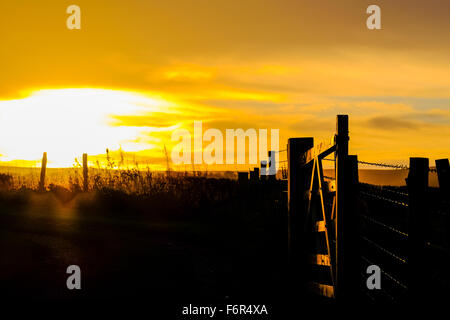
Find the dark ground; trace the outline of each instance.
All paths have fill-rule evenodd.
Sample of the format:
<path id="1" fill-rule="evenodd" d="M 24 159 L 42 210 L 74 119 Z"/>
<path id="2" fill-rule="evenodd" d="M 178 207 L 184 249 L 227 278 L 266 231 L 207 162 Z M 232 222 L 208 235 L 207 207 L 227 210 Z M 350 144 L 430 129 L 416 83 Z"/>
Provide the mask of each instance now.
<path id="1" fill-rule="evenodd" d="M 73 195 L 63 192 L 8 191 L 0 194 L 0 226 L 1 238 L 0 285 L 4 301 L 76 301 L 111 300 L 121 304 L 142 302 L 149 308 L 162 309 L 179 318 L 183 305 L 196 304 L 203 306 L 211 304 L 223 307 L 227 304 L 265 304 L 272 315 L 299 312 L 306 306 L 299 297 L 300 293 L 289 294 L 286 248 L 286 205 L 273 199 L 280 197 L 281 188 L 261 184 L 239 185 L 235 182 L 227 182 L 227 196 L 212 200 L 211 192 L 189 204 L 170 194 L 161 194 L 151 197 L 127 195 L 112 191 Z M 79 265 L 82 275 L 81 290 L 68 290 L 66 286 L 66 268 L 70 265 Z"/>

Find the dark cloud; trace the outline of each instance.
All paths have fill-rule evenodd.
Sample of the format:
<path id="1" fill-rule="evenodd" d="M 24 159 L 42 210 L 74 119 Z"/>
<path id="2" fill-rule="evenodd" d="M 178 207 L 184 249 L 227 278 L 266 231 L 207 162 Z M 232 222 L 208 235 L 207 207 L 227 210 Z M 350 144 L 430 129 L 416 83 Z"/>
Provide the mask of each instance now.
<path id="1" fill-rule="evenodd" d="M 412 129 L 417 129 L 421 126 L 417 123 L 412 121 L 402 119 L 398 119 L 390 117 L 384 116 L 378 116 L 372 118 L 367 121 L 367 123 L 370 127 L 382 130 L 389 130 Z"/>

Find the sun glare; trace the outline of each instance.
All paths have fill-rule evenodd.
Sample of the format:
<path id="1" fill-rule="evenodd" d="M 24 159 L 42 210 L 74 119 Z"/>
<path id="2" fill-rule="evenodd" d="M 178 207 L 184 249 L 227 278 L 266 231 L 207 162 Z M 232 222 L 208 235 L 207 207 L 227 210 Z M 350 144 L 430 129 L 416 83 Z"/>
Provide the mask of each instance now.
<path id="1" fill-rule="evenodd" d="M 154 112 L 160 112 L 169 108 L 168 102 L 160 98 L 123 91 L 99 89 L 48 89 L 36 91 L 22 99 L 0 101 L 0 161 L 27 160 L 39 160 L 43 152 L 47 152 L 49 157 L 49 167 L 71 167 L 74 163 L 74 159 L 80 157 L 84 152 L 93 155 L 104 154 L 106 149 L 115 150 L 122 148 L 128 151 L 138 151 L 152 149 L 153 145 L 143 142 L 139 137 L 151 128 L 120 125 L 113 125 L 110 120 L 114 116 L 121 116 L 147 114 Z"/>

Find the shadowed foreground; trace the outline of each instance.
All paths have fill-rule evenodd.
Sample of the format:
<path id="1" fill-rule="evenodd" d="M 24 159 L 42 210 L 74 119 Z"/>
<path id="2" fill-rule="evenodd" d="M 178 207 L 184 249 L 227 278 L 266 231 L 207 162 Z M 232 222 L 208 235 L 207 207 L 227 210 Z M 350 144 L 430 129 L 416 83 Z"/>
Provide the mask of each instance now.
<path id="1" fill-rule="evenodd" d="M 183 305 L 194 303 L 204 304 L 211 303 L 264 304 L 281 311 L 287 311 L 279 305 L 285 304 L 286 262 L 285 205 L 273 199 L 279 198 L 280 187 L 261 183 L 239 185 L 237 181 L 198 178 L 195 183 L 211 191 L 190 191 L 188 200 L 167 192 L 151 196 L 128 195 L 112 190 L 73 194 L 61 189 L 43 193 L 25 190 L 2 192 L 0 204 L 1 211 L 0 218 L 1 239 L 0 284 L 3 296 L 8 300 L 49 299 L 68 300 L 77 299 L 115 299 L 123 301 L 145 300 L 152 305 L 170 305 L 175 313 Z M 66 268 L 72 264 L 80 266 L 82 274 L 82 290 L 67 290 L 66 285 Z"/>

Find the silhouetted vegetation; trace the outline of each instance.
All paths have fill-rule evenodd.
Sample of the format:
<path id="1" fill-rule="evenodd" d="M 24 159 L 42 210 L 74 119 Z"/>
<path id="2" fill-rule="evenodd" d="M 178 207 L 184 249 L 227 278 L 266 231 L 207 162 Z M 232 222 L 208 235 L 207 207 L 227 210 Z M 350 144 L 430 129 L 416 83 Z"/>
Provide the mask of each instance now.
<path id="1" fill-rule="evenodd" d="M 173 172 L 169 174 L 135 169 L 122 170 L 102 168 L 90 169 L 89 192 L 82 192 L 82 180 L 78 168 L 61 171 L 69 177 L 59 178 L 49 169 L 45 191 L 38 191 L 36 179 L 4 178 L 5 186 L 0 193 L 0 227 L 7 241 L 2 243 L 5 260 L 0 264 L 2 288 L 7 288 L 8 297 L 35 298 L 91 298 L 156 299 L 160 301 L 179 301 L 189 303 L 194 297 L 218 301 L 243 297 L 242 302 L 260 297 L 262 303 L 272 302 L 280 298 L 286 266 L 286 204 L 283 199 L 281 181 L 248 181 L 244 183 L 231 179 L 207 177 L 203 174 Z M 79 264 L 83 271 L 84 289 L 78 293 L 65 290 L 65 268 L 71 264 Z"/>

